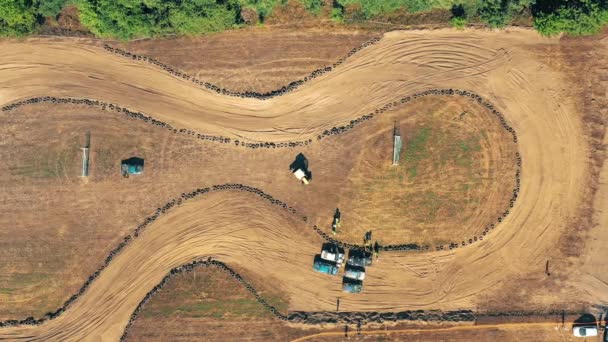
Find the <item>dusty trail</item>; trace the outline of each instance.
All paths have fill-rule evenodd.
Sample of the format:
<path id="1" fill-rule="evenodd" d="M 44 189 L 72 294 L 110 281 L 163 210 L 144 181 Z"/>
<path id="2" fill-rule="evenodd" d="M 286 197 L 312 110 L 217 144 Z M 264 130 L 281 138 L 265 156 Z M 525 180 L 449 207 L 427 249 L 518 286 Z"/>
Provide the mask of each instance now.
<path id="1" fill-rule="evenodd" d="M 2 43 L 0 55 L 0 105 L 28 97 L 48 95 L 95 98 L 124 105 L 175 125 L 209 133 L 254 140 L 277 141 L 314 136 L 324 129 L 350 120 L 407 94 L 433 87 L 469 89 L 491 100 L 517 131 L 523 163 L 520 197 L 506 220 L 483 241 L 466 248 L 429 254 L 384 254 L 369 272 L 364 294 L 353 296 L 340 293 L 340 279 L 327 277 L 312 272 L 310 263 L 320 243 L 302 235 L 303 225 L 246 194 L 232 193 L 210 194 L 177 208 L 154 223 L 137 239 L 116 257 L 80 299 L 61 316 L 40 326 L 25 326 L 0 329 L 0 339 L 53 340 L 115 340 L 121 335 L 130 315 L 142 298 L 170 269 L 202 256 L 208 256 L 280 279 L 282 288 L 291 296 L 291 310 L 334 310 L 336 296 L 341 295 L 341 309 L 385 311 L 416 309 L 452 309 L 475 308 L 481 294 L 491 295 L 494 287 L 512 276 L 543 269 L 546 255 L 568 227 L 568 219 L 576 214 L 586 179 L 586 147 L 575 102 L 568 98 L 563 75 L 547 66 L 529 47 L 540 44 L 557 44 L 557 40 L 540 38 L 534 32 L 514 30 L 509 33 L 466 31 L 391 32 L 382 41 L 354 56 L 333 72 L 308 83 L 292 93 L 266 101 L 220 96 L 168 75 L 151 66 L 109 55 L 89 46 L 48 42 Z M 608 303 L 608 285 L 601 284 L 591 290 L 546 295 Z"/>

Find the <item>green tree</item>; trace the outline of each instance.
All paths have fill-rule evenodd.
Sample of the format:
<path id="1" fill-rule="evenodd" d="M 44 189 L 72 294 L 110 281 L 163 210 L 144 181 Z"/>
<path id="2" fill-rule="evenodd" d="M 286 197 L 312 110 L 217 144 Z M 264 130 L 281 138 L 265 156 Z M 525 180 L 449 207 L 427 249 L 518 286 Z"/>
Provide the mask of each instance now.
<path id="1" fill-rule="evenodd" d="M 336 23 L 340 23 L 340 24 L 344 22 L 344 13 L 343 8 L 339 7 L 341 8 L 335 7 L 337 8 L 333 8 L 330 15 L 330 19 L 334 22 Z"/>
<path id="2" fill-rule="evenodd" d="M 467 24 L 467 19 L 460 17 L 454 17 L 450 20 L 450 24 L 454 27 L 459 29 L 463 29 Z"/>
<path id="3" fill-rule="evenodd" d="M 238 7 L 246 7 L 255 9 L 258 14 L 260 21 L 263 22 L 265 18 L 271 15 L 274 8 L 279 4 L 279 0 L 238 0 Z"/>
<path id="4" fill-rule="evenodd" d="M 31 1 L 25 0 L 0 0 L 0 36 L 20 36 L 30 34 L 36 29 L 37 25 L 35 11 Z"/>
<path id="5" fill-rule="evenodd" d="M 35 6 L 36 8 L 36 13 L 37 13 L 44 17 L 56 17 L 61 11 L 66 4 L 68 0 L 36 0 Z"/>
<path id="6" fill-rule="evenodd" d="M 81 23 L 98 36 L 118 38 L 124 40 L 136 37 L 150 37 L 169 33 L 186 34 L 197 34 L 224 30 L 236 24 L 239 14 L 240 5 L 236 1 L 212 0 L 191 0 L 187 1 L 175 0 L 76 0 L 80 13 Z"/>
<path id="7" fill-rule="evenodd" d="M 538 2 L 535 12 L 534 27 L 542 34 L 548 36 L 556 35 L 563 32 L 574 35 L 586 35 L 599 33 L 603 27 L 608 24 L 608 9 L 606 3 L 598 1 L 588 0 L 581 0 L 579 1 L 563 1 L 556 3 Z"/>
<path id="8" fill-rule="evenodd" d="M 324 0 L 300 0 L 303 4 L 306 9 L 313 14 L 317 15 L 319 14 L 321 9 L 324 4 Z"/>
<path id="9" fill-rule="evenodd" d="M 505 26 L 509 19 L 509 15 L 508 11 L 509 5 L 509 0 L 487 0 L 483 2 L 483 5 L 479 9 L 479 15 L 482 20 L 487 23 L 490 27 L 499 28 Z"/>

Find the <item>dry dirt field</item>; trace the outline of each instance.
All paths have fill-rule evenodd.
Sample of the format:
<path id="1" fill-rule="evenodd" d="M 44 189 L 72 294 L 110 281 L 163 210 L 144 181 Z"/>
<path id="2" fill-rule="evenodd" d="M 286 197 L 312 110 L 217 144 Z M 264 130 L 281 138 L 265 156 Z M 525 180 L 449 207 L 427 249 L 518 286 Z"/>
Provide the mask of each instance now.
<path id="1" fill-rule="evenodd" d="M 139 55 L 150 56 L 200 79 L 207 80 L 223 88 L 239 91 L 251 91 L 266 92 L 280 88 L 292 81 L 304 77 L 312 71 L 330 65 L 336 60 L 346 55 L 350 50 L 377 35 L 368 32 L 336 29 L 330 33 L 326 30 L 242 30 L 209 35 L 202 37 L 191 37 L 164 39 L 149 39 L 112 45 Z"/>
<path id="2" fill-rule="evenodd" d="M 148 304 L 129 332 L 128 341 L 190 341 L 203 339 L 213 341 L 247 340 L 252 341 L 260 340 L 283 341 L 310 334 L 319 330 L 305 330 L 287 327 L 280 321 L 276 319 L 256 301 L 254 297 L 226 273 L 214 267 L 197 267 L 194 271 L 178 275 Z M 286 312 L 288 300 L 277 290 L 263 292 L 265 298 L 282 312 Z M 267 279 L 263 281 L 255 280 L 255 277 L 239 270 L 242 275 L 258 287 L 268 288 L 272 286 L 272 280 Z"/>
<path id="3" fill-rule="evenodd" d="M 544 341 L 548 342 L 569 341 L 577 341 L 582 339 L 573 336 L 569 325 L 564 330 L 561 325 L 555 323 L 520 325 L 482 326 L 484 325 L 449 328 L 405 329 L 365 330 L 359 336 L 352 328 L 346 337 L 343 332 L 337 332 L 324 335 L 311 335 L 307 337 L 292 339 L 293 342 L 308 341 L 406 341 L 429 342 L 442 341 L 440 342 L 457 341 L 462 342 L 475 340 L 483 342 L 502 341 L 514 342 L 521 341 Z M 600 338 L 587 338 L 586 341 L 600 341 Z"/>
<path id="4" fill-rule="evenodd" d="M 608 304 L 608 266 L 598 261 L 606 256 L 601 247 L 605 218 L 597 205 L 605 202 L 602 173 L 608 42 L 605 36 L 577 40 L 540 38 L 533 31 L 511 29 L 506 32 L 436 30 L 386 33 L 380 42 L 355 54 L 332 72 L 308 82 L 294 92 L 265 101 L 217 95 L 148 64 L 107 53 L 86 41 L 35 40 L 0 42 L 0 105 L 36 96 L 63 96 L 99 99 L 139 111 L 177 127 L 248 142 L 312 140 L 311 144 L 297 148 L 255 149 L 204 141 L 162 129 L 112 112 L 85 106 L 36 104 L 1 113 L 0 154 L 6 162 L 1 166 L 0 229 L 3 277 L 0 284 L 0 307 L 4 319 L 41 315 L 60 306 L 102 262 L 109 251 L 157 208 L 184 192 L 221 183 L 241 183 L 256 187 L 294 207 L 296 216 L 252 194 L 233 191 L 213 191 L 190 200 L 160 216 L 112 260 L 90 287 L 62 315 L 41 325 L 1 328 L 0 338 L 42 340 L 118 340 L 140 300 L 173 268 L 198 258 L 213 257 L 249 274 L 253 279 L 272 279 L 271 286 L 259 280 L 262 291 L 280 290 L 288 301 L 287 311 L 332 311 L 339 296 L 344 311 L 392 311 L 421 309 L 494 311 L 568 309 Z M 311 229 L 314 223 L 327 230 L 336 206 L 345 217 L 338 239 L 359 242 L 363 231 L 370 230 L 384 244 L 416 242 L 434 245 L 474 236 L 506 209 L 514 184 L 514 151 L 522 155 L 521 192 L 509 216 L 481 241 L 453 250 L 416 253 L 386 252 L 368 271 L 364 293 L 355 296 L 340 292 L 340 279 L 312 272 L 310 265 L 323 240 Z M 432 95 L 400 105 L 344 134 L 316 141 L 316 135 L 429 87 L 472 90 L 492 102 L 518 134 L 518 145 L 512 143 L 494 116 L 469 99 Z M 404 165 L 390 169 L 387 148 L 395 119 L 405 135 Z M 80 145 L 87 129 L 92 131 L 92 171 L 88 181 L 78 178 Z M 299 152 L 308 158 L 314 181 L 308 186 L 299 185 L 287 168 Z M 146 158 L 145 174 L 125 179 L 118 172 L 118 160 L 135 155 Z M 519 338 L 499 329 L 495 338 Z M 258 70 L 250 80 L 254 86 L 263 73 Z M 184 287 L 177 280 L 173 293 Z M 551 276 L 544 274 L 549 260 Z"/>
<path id="5" fill-rule="evenodd" d="M 115 245 L 152 211 L 180 193 L 215 184 L 242 183 L 261 188 L 309 216 L 309 221 L 329 232 L 334 207 L 340 207 L 344 216 L 338 239 L 359 243 L 366 230 L 372 229 L 377 239 L 384 243 L 405 243 L 434 244 L 461 240 L 463 236 L 477 235 L 507 207 L 514 181 L 514 144 L 506 137 L 506 132 L 486 110 L 468 100 L 444 98 L 427 99 L 423 98 L 395 110 L 376 120 L 347 133 L 295 151 L 275 150 L 252 151 L 203 142 L 156 128 L 136 120 L 126 120 L 118 114 L 78 105 L 30 105 L 3 115 L 2 135 L 12 137 L 1 151 L 6 155 L 2 183 L 8 200 L 4 207 L 3 226 L 11 228 L 4 230 L 2 258 L 11 261 L 2 265 L 4 273 L 11 276 L 3 279 L 4 299 L 24 304 L 3 306 L 5 317 L 40 315 L 53 310 L 75 292 Z M 395 168 L 390 167 L 392 130 L 395 119 L 403 127 L 405 144 L 431 129 L 441 143 L 418 144 L 417 149 L 405 148 L 403 165 Z M 302 153 L 308 158 L 314 181 L 310 187 L 302 187 L 287 169 L 297 153 Z M 120 175 L 119 162 L 132 156 L 145 158 L 145 176 L 125 178 Z M 86 181 L 80 178 L 82 145 L 87 131 L 91 132 L 91 159 L 90 176 Z M 380 201 L 391 188 L 394 201 Z M 41 111 L 53 119 L 50 123 L 38 119 Z M 221 169 L 225 173 L 207 174 L 209 168 Z M 412 162 L 407 161 L 411 150 L 417 154 Z M 434 148 L 442 148 L 436 158 L 432 158 Z M 412 169 L 420 169 L 420 175 L 411 176 Z M 381 221 L 375 217 L 380 211 L 384 217 Z M 22 184 L 27 183 L 29 188 L 24 193 Z M 470 113 L 458 120 L 462 112 Z"/>

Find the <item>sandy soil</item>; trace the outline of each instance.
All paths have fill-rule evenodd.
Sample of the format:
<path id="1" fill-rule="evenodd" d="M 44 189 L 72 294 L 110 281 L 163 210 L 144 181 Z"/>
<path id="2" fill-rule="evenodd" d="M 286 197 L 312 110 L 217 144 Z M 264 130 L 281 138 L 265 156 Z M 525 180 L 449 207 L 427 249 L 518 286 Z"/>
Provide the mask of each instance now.
<path id="1" fill-rule="evenodd" d="M 488 326 L 468 326 L 451 328 L 405 329 L 394 329 L 380 330 L 364 329 L 359 336 L 355 329 L 351 328 L 347 338 L 342 332 L 329 333 L 325 335 L 319 334 L 292 340 L 293 342 L 308 341 L 423 341 L 481 341 L 545 341 L 549 342 L 566 341 L 576 341 L 581 340 L 572 335 L 571 326 L 562 327 L 558 324 L 553 323 L 541 324 L 518 325 Z M 587 338 L 588 341 L 601 341 L 600 337 L 595 338 Z"/>
<path id="2" fill-rule="evenodd" d="M 2 135 L 12 137 L 0 150 L 6 161 L 0 168 L 4 176 L 0 181 L 7 199 L 0 206 L 3 211 L 0 256 L 8 262 L 0 266 L 0 273 L 10 275 L 0 279 L 1 299 L 5 303 L 0 310 L 5 319 L 15 317 L 40 316 L 55 309 L 75 292 L 114 246 L 147 215 L 173 197 L 196 188 L 229 182 L 245 183 L 261 188 L 293 206 L 308 217 L 310 222 L 329 232 L 334 207 L 341 207 L 344 217 L 338 238 L 359 244 L 365 230 L 373 230 L 375 238 L 386 244 L 405 243 L 435 244 L 462 240 L 481 233 L 507 207 L 514 181 L 514 145 L 495 118 L 472 101 L 460 98 L 434 97 L 414 101 L 350 132 L 297 150 L 306 154 L 314 175 L 313 185 L 301 187 L 287 169 L 296 152 L 275 149 L 255 151 L 204 142 L 156 128 L 136 120 L 126 120 L 118 114 L 78 105 L 31 105 L 0 115 L 5 124 L 0 130 Z M 405 140 L 418 129 L 433 115 L 438 117 L 439 124 L 428 126 L 437 129 L 448 129 L 451 135 L 441 134 L 442 138 L 472 134 L 479 137 L 479 150 L 474 157 L 477 164 L 458 168 L 450 159 L 438 170 L 426 170 L 441 161 L 431 158 L 423 159 L 419 166 L 421 174 L 409 180 L 406 161 L 400 169 L 390 167 L 392 130 L 394 120 L 402 123 Z M 119 174 L 119 161 L 137 155 L 146 160 L 144 176 L 125 179 Z M 91 158 L 90 177 L 85 181 L 79 178 L 81 170 L 81 150 L 86 130 L 91 132 Z M 373 184 L 387 176 L 395 201 L 377 201 L 388 192 Z M 432 204 L 438 212 L 432 219 L 417 222 L 418 216 Z M 440 203 L 426 203 L 428 194 L 439 190 Z M 41 111 L 54 119 L 50 122 L 39 120 Z M 451 146 L 452 142 L 443 141 L 429 147 Z M 470 114 L 465 118 L 452 123 L 464 110 Z M 391 176 L 397 170 L 407 183 Z M 454 202 L 460 203 L 459 212 L 453 214 Z M 210 167 L 225 171 L 221 173 L 208 173 Z M 406 198 L 424 198 L 419 204 Z M 376 219 L 379 214 L 385 217 L 381 222 Z M 462 186 L 469 184 L 471 189 L 462 190 Z M 477 127 L 483 127 L 483 138 Z"/>
<path id="3" fill-rule="evenodd" d="M 129 330 L 128 341 L 189 341 L 201 339 L 230 341 L 243 340 L 253 341 L 258 340 L 286 341 L 318 330 L 307 330 L 291 328 L 276 318 L 255 300 L 254 296 L 225 272 L 215 267 L 199 267 L 194 271 L 182 274 L 175 278 L 152 300 L 146 304 L 145 308 Z M 281 298 L 281 293 L 274 290 L 263 293 L 264 297 L 270 299 L 271 303 L 283 312 L 282 306 L 287 306 L 287 301 Z M 239 269 L 240 274 L 257 288 L 272 288 L 272 279 L 264 278 L 260 281 Z"/>
<path id="4" fill-rule="evenodd" d="M 373 37 L 371 33 L 334 29 L 331 33 L 321 30 L 304 29 L 299 31 L 289 30 L 249 30 L 233 31 L 199 37 L 174 38 L 161 40 L 155 39 L 141 40 L 122 44 L 112 43 L 111 45 L 140 55 L 153 57 L 162 62 L 175 67 L 197 78 L 217 85 L 221 87 L 238 91 L 251 91 L 266 92 L 278 89 L 294 80 L 303 78 L 313 70 L 331 65 L 335 60 L 343 57 L 353 48 Z"/>
<path id="5" fill-rule="evenodd" d="M 105 54 L 93 47 L 53 42 L 2 43 L 0 103 L 41 95 L 60 95 L 96 98 L 125 105 L 181 127 L 243 139 L 280 141 L 312 137 L 323 130 L 342 123 L 410 93 L 431 87 L 471 89 L 489 99 L 500 109 L 518 132 L 520 152 L 523 160 L 522 189 L 512 213 L 487 239 L 465 248 L 428 254 L 386 254 L 370 269 L 364 294 L 344 295 L 339 290 L 339 279 L 313 273 L 309 262 L 318 250 L 319 241 L 299 222 L 248 194 L 234 193 L 212 193 L 176 208 L 155 222 L 108 266 L 80 299 L 63 316 L 37 327 L 17 327 L 0 330 L 1 337 L 31 336 L 33 340 L 70 340 L 95 339 L 114 340 L 119 337 L 131 313 L 143 297 L 171 268 L 201 256 L 211 256 L 254 272 L 276 277 L 290 297 L 290 308 L 294 310 L 332 310 L 338 295 L 345 310 L 455 309 L 476 308 L 482 296 L 495 296 L 499 285 L 513 278 L 528 275 L 528 291 L 534 293 L 531 302 L 544 305 L 555 302 L 578 301 L 608 302 L 608 284 L 582 290 L 581 277 L 568 277 L 550 292 L 535 292 L 536 285 L 543 282 L 534 275 L 543 274 L 546 258 L 579 213 L 589 175 L 588 163 L 589 151 L 579 110 L 579 99 L 572 98 L 567 76 L 534 49 L 539 46 L 559 46 L 559 40 L 542 38 L 530 31 L 511 30 L 507 32 L 446 31 L 388 32 L 380 43 L 354 56 L 333 72 L 287 95 L 266 101 L 224 97 L 201 90 L 148 66 Z M 606 40 L 594 43 L 605 51 Z M 593 277 L 596 269 L 582 272 Z M 566 274 L 572 269 L 561 269 Z"/>

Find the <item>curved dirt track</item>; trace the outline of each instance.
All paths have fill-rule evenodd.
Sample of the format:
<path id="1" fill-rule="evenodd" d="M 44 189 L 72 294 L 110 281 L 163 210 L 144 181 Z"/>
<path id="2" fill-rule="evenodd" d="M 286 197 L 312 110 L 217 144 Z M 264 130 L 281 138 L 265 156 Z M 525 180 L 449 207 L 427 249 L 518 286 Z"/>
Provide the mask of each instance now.
<path id="1" fill-rule="evenodd" d="M 449 88 L 470 89 L 492 101 L 517 131 L 523 164 L 520 196 L 509 216 L 487 239 L 469 247 L 430 254 L 384 254 L 369 271 L 365 292 L 359 295 L 344 295 L 340 290 L 340 277 L 331 278 L 312 272 L 310 265 L 312 256 L 318 252 L 320 239 L 309 233 L 303 225 L 249 194 L 227 192 L 209 194 L 176 208 L 156 221 L 114 259 L 85 293 L 63 315 L 40 326 L 25 326 L 0 329 L 0 339 L 55 340 L 115 340 L 120 337 L 131 314 L 146 293 L 163 278 L 170 269 L 200 257 L 210 256 L 281 280 L 281 286 L 291 297 L 290 309 L 308 311 L 334 310 L 336 296 L 341 296 L 341 310 L 394 311 L 412 309 L 454 309 L 475 308 L 481 295 L 493 295 L 493 288 L 513 277 L 543 269 L 545 260 L 577 211 L 586 179 L 586 147 L 575 101 L 568 97 L 567 82 L 564 76 L 544 63 L 531 47 L 540 44 L 557 44 L 557 40 L 540 38 L 534 32 L 514 30 L 509 33 L 434 31 L 388 33 L 379 43 L 355 55 L 331 73 L 308 83 L 292 93 L 265 101 L 221 96 L 195 87 L 149 66 L 103 53 L 100 49 L 84 45 L 53 42 L 2 43 L 0 53 L 0 105 L 26 98 L 45 95 L 95 98 L 121 104 L 177 126 L 208 133 L 260 141 L 280 141 L 312 138 L 325 129 L 341 124 L 410 93 L 430 88 Z M 608 303 L 608 284 L 596 291 L 543 294 L 549 298 L 584 300 L 583 295 Z M 578 286 L 573 276 L 571 285 Z"/>

